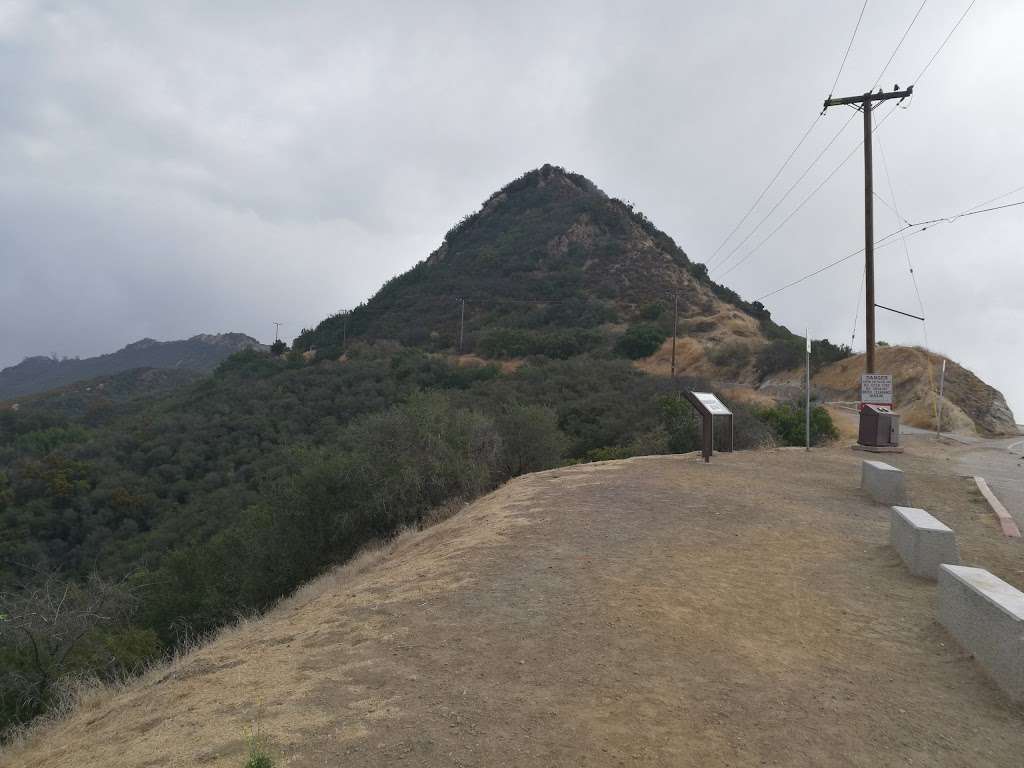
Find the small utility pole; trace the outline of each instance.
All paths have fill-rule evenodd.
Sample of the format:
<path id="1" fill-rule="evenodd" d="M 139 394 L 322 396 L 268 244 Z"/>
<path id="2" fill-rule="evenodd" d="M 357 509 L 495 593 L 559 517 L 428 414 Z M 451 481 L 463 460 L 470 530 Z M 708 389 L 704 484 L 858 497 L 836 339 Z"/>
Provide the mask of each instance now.
<path id="1" fill-rule="evenodd" d="M 283 323 L 277 322 L 272 322 L 275 326 L 275 343 L 280 340 L 279 339 L 279 329 L 282 324 Z"/>
<path id="2" fill-rule="evenodd" d="M 913 85 L 900 92 L 897 84 L 892 92 L 885 93 L 880 89 L 875 95 L 869 92 L 862 95 L 839 98 L 830 97 L 825 100 L 823 111 L 832 106 L 845 105 L 858 105 L 863 114 L 864 136 L 865 200 L 865 239 L 866 335 L 866 373 L 875 373 L 875 324 L 874 269 L 873 204 L 872 138 L 872 125 L 871 114 L 873 102 L 897 98 L 901 100 L 913 94 Z"/>
<path id="3" fill-rule="evenodd" d="M 941 422 L 943 399 L 944 380 L 946 368 L 946 360 L 943 359 L 940 377 L 940 381 L 939 394 L 937 408 L 937 439 L 941 438 Z"/>
<path id="4" fill-rule="evenodd" d="M 806 359 L 805 365 L 806 369 L 805 416 L 806 450 L 809 451 L 811 443 L 810 418 L 810 394 L 811 384 L 810 369 L 811 341 L 809 335 L 809 330 L 805 328 L 805 337 Z"/>
<path id="5" fill-rule="evenodd" d="M 678 293 L 674 297 L 673 328 L 673 332 L 671 358 L 671 378 L 674 379 L 676 375 L 676 344 L 678 329 Z"/>
<path id="6" fill-rule="evenodd" d="M 463 347 L 464 330 L 465 298 L 460 298 L 460 321 L 458 345 L 458 354 L 461 355 Z"/>

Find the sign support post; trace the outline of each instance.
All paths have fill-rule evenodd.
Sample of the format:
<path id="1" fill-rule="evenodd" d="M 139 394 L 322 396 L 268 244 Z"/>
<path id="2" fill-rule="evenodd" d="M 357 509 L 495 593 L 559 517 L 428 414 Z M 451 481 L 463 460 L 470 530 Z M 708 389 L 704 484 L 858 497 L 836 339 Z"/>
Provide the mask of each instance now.
<path id="1" fill-rule="evenodd" d="M 946 361 L 944 358 L 943 361 L 940 376 L 940 383 L 937 407 L 937 439 L 941 437 L 941 422 L 943 399 L 944 380 L 946 369 Z"/>
<path id="2" fill-rule="evenodd" d="M 805 418 L 806 450 L 809 451 L 811 443 L 810 420 L 810 367 L 811 345 L 809 334 L 809 330 L 805 329 L 806 355 L 806 367 Z"/>
<path id="3" fill-rule="evenodd" d="M 727 417 L 729 421 L 728 430 L 728 447 L 721 449 L 726 452 L 732 452 L 734 448 L 734 418 L 732 412 L 712 393 L 686 391 L 684 394 L 687 399 L 695 408 L 701 416 L 701 437 L 702 453 L 705 463 L 709 463 L 714 447 L 714 417 L 719 416 Z"/>

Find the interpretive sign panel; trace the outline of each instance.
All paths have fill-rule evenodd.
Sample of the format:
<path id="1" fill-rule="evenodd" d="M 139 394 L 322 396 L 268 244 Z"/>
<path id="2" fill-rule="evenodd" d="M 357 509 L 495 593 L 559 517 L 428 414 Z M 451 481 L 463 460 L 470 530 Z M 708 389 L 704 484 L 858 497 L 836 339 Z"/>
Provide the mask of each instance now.
<path id="1" fill-rule="evenodd" d="M 712 393 L 692 392 L 693 396 L 698 399 L 703 406 L 713 415 L 732 415 L 731 411 Z"/>
<path id="2" fill-rule="evenodd" d="M 861 378 L 861 402 L 866 404 L 893 406 L 893 376 L 888 374 L 863 374 Z"/>
<path id="3" fill-rule="evenodd" d="M 733 414 L 714 394 L 702 392 L 684 392 L 684 394 L 701 416 L 702 452 L 705 462 L 709 461 L 713 451 L 714 439 L 714 420 L 716 416 L 728 418 L 728 428 L 726 433 L 727 447 L 722 449 L 730 453 L 733 449 Z"/>

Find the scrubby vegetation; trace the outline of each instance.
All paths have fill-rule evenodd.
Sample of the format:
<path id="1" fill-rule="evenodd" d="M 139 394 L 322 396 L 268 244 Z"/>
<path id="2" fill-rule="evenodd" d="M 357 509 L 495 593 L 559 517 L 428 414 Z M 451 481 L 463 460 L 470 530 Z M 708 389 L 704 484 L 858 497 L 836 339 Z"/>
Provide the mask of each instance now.
<path id="1" fill-rule="evenodd" d="M 772 430 L 782 444 L 795 446 L 804 445 L 806 441 L 806 413 L 804 407 L 791 404 L 783 404 L 775 407 L 760 409 L 757 414 Z M 839 433 L 825 407 L 817 406 L 811 409 L 810 429 L 811 445 L 818 445 L 838 438 Z"/>
<path id="2" fill-rule="evenodd" d="M 630 326 L 616 344 L 616 350 L 621 354 L 632 359 L 644 358 L 654 354 L 668 337 L 668 333 L 658 326 L 652 323 L 642 323 Z"/>
<path id="3" fill-rule="evenodd" d="M 707 382 L 647 376 L 629 362 L 655 353 L 672 331 L 672 305 L 678 300 L 684 331 L 702 332 L 725 300 L 757 319 L 763 338 L 712 352 L 723 368 L 771 373 L 802 361 L 802 341 L 771 321 L 768 311 L 711 282 L 676 244 L 630 205 L 608 197 L 582 177 L 546 165 L 508 185 L 450 231 L 430 259 L 391 281 L 366 305 L 328 318 L 287 347 L 239 352 L 201 381 L 123 374 L 97 393 L 88 387 L 39 397 L 0 415 L 0 727 L 29 720 L 53 705 L 63 679 L 72 674 L 116 678 L 241 616 L 259 611 L 365 545 L 430 519 L 433 510 L 472 498 L 519 474 L 574 462 L 697 449 L 699 427 L 679 388 L 707 388 Z M 761 412 L 733 402 L 737 448 L 802 442 L 785 410 Z M 449 360 L 456 348 L 492 359 L 517 358 L 521 366 L 457 366 Z M 817 436 L 827 436 L 831 427 L 824 412 L 816 416 Z M 60 620 L 38 621 L 59 603 Z M 843 352 L 822 341 L 822 357 Z"/>
<path id="4" fill-rule="evenodd" d="M 268 605 L 333 564 L 343 562 L 366 543 L 418 524 L 436 507 L 477 496 L 514 475 L 575 461 L 697 449 L 698 428 L 689 406 L 675 395 L 671 381 L 643 375 L 626 361 L 583 355 L 564 360 L 538 356 L 509 376 L 492 366 L 458 367 L 425 353 L 380 343 L 351 347 L 346 362 L 306 363 L 251 351 L 232 356 L 212 377 L 146 403 L 127 404 L 91 427 L 80 417 L 44 410 L 0 413 L 0 524 L 6 535 L 0 543 L 0 716 L 5 724 L 27 721 L 50 706 L 61 678 L 71 673 L 115 677 L 136 669 L 181 643 Z M 738 448 L 794 441 L 787 421 L 734 404 Z M 62 600 L 66 624 L 29 621 Z"/>
<path id="5" fill-rule="evenodd" d="M 756 319 L 766 339 L 792 339 L 790 332 L 774 322 L 764 305 L 744 301 L 733 291 L 710 280 L 705 265 L 691 262 L 684 251 L 631 204 L 609 197 L 585 177 L 548 165 L 523 175 L 490 196 L 478 211 L 464 218 L 446 234 L 442 245 L 426 260 L 386 283 L 368 303 L 325 319 L 314 329 L 305 329 L 293 343 L 297 350 L 322 350 L 325 358 L 338 359 L 347 340 L 388 338 L 432 351 L 452 351 L 456 346 L 465 301 L 463 350 L 499 357 L 541 354 L 565 357 L 600 348 L 611 351 L 616 335 L 599 330 L 605 323 L 628 322 L 637 325 L 618 352 L 635 358 L 652 346 L 655 328 L 663 331 L 662 340 L 671 332 L 672 301 L 678 300 L 680 316 L 712 310 L 714 298 L 735 306 Z"/>

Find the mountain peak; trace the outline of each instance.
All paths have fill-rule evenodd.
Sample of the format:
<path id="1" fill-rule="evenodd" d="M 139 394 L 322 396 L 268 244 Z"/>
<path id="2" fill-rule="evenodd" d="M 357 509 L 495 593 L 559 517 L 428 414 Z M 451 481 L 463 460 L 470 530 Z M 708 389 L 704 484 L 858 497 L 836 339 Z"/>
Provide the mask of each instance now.
<path id="1" fill-rule="evenodd" d="M 341 341 L 354 338 L 388 338 L 438 351 L 457 351 L 460 311 L 465 308 L 461 350 L 473 350 L 483 335 L 503 332 L 517 337 L 558 334 L 575 341 L 560 346 L 562 356 L 600 347 L 626 324 L 657 316 L 678 302 L 681 322 L 710 331 L 726 321 L 756 344 L 791 335 L 773 322 L 761 304 L 743 302 L 736 293 L 709 280 L 705 265 L 692 263 L 675 241 L 629 203 L 609 196 L 588 178 L 551 163 L 526 172 L 489 196 L 478 209 L 450 228 L 437 249 L 408 272 L 387 282 L 369 302 L 348 314 L 326 319 L 317 329 L 304 331 L 295 341 L 297 349 L 321 348 L 340 355 Z M 513 345 L 516 349 L 535 349 L 537 344 Z"/>

